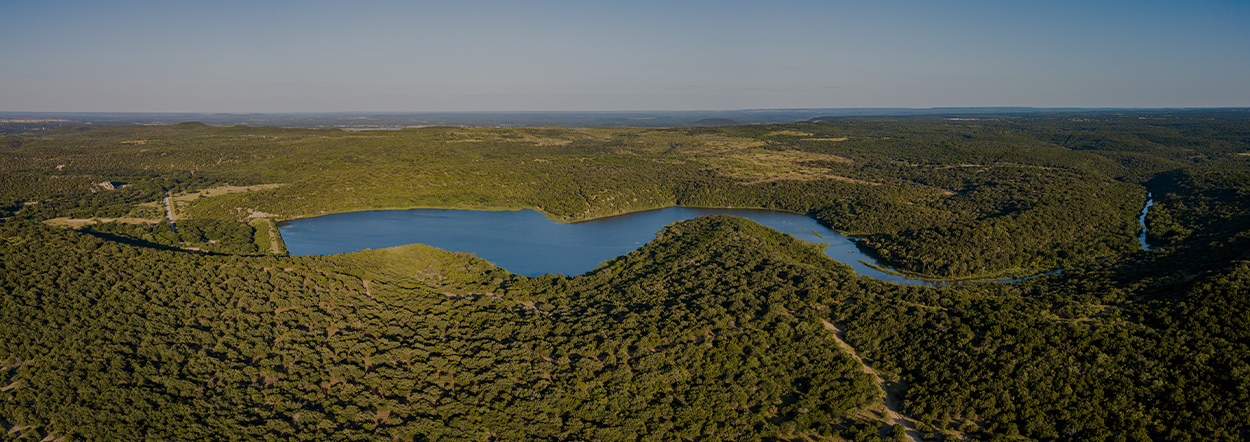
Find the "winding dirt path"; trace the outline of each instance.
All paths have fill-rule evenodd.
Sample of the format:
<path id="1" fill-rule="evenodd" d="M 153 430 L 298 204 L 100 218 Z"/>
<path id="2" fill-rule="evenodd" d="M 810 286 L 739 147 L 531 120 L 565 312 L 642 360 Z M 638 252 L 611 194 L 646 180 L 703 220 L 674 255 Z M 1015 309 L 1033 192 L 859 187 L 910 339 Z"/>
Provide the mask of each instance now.
<path id="1" fill-rule="evenodd" d="M 876 378 L 879 388 L 884 396 L 884 404 L 891 422 L 903 425 L 908 438 L 914 442 L 922 442 L 922 435 L 916 428 L 914 420 L 901 413 L 901 398 L 895 393 L 891 392 L 890 384 L 860 357 L 853 347 L 844 341 L 845 332 L 826 320 L 822 319 L 823 326 L 832 333 L 839 346 L 850 354 L 862 367 L 864 372 Z"/>

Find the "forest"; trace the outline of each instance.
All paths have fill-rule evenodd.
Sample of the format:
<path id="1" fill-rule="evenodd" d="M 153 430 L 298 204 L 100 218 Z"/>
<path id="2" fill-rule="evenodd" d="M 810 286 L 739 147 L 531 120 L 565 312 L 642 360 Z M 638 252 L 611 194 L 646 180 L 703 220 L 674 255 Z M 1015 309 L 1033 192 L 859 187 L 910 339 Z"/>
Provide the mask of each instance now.
<path id="1" fill-rule="evenodd" d="M 1250 217 L 1250 111 L 1142 112 L 816 119 L 800 123 L 687 128 L 431 127 L 393 131 L 347 131 L 198 124 L 66 126 L 45 130 L 0 126 L 0 419 L 3 440 L 790 440 L 1250 440 Z M 276 225 L 283 220 L 344 211 L 432 207 L 488 210 L 532 208 L 564 223 L 674 205 L 776 209 L 808 215 L 835 230 L 858 237 L 862 251 L 897 272 L 944 283 L 927 286 L 899 285 L 860 276 L 808 244 L 738 217 L 707 217 L 670 224 L 652 242 L 585 275 L 520 276 L 475 257 L 417 245 L 328 256 L 287 256 Z M 1145 221 L 1149 251 L 1136 241 L 1148 192 L 1155 203 Z M 1043 275 L 1013 283 L 978 282 L 1006 276 Z"/>

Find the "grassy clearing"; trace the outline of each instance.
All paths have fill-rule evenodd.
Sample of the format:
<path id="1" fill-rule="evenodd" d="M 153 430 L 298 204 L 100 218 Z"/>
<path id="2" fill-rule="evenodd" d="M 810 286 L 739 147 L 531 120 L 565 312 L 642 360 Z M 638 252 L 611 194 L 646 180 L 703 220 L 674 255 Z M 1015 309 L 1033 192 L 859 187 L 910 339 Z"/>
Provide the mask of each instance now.
<path id="1" fill-rule="evenodd" d="M 768 133 L 766 136 L 784 136 L 805 137 L 809 137 L 813 135 L 812 133 L 802 132 L 794 130 L 781 130 Z"/>
<path id="2" fill-rule="evenodd" d="M 285 255 L 289 252 L 282 237 L 280 231 L 272 218 L 266 218 L 265 221 L 268 227 L 267 231 L 270 241 L 271 253 L 278 255 Z"/>
<path id="3" fill-rule="evenodd" d="M 194 200 L 203 197 L 210 197 L 261 190 L 275 189 L 285 184 L 259 184 L 261 185 L 241 186 L 228 186 L 230 185 L 215 187 L 195 192 L 190 192 L 172 196 L 172 199 L 177 202 L 185 202 Z"/>
<path id="4" fill-rule="evenodd" d="M 824 167 L 809 165 L 808 163 L 818 162 L 840 164 L 852 164 L 853 160 L 840 156 L 831 154 L 793 150 L 780 151 L 763 149 L 748 149 L 744 151 L 729 153 L 720 156 L 706 155 L 694 160 L 702 162 L 723 175 L 733 178 L 743 184 L 751 184 L 784 180 L 808 181 L 822 179 L 834 179 L 861 184 L 880 184 L 862 180 L 858 180 L 835 174 Z"/>
<path id="5" fill-rule="evenodd" d="M 839 137 L 835 138 L 805 138 L 800 141 L 823 141 L 838 142 L 845 141 L 849 139 L 848 137 Z"/>

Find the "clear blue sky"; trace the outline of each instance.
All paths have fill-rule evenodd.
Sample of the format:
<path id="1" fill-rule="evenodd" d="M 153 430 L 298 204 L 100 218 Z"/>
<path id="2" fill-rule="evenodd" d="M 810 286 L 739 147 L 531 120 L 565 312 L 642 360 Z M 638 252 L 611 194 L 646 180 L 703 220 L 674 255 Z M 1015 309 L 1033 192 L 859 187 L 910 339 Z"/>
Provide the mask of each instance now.
<path id="1" fill-rule="evenodd" d="M 773 108 L 1029 106 L 1042 107 L 1250 107 L 1250 1 L 969 1 L 947 0 L 851 2 L 826 1 L 476 1 L 213 1 L 0 1 L 0 111 L 237 112 L 585 110 L 699 110 Z"/>

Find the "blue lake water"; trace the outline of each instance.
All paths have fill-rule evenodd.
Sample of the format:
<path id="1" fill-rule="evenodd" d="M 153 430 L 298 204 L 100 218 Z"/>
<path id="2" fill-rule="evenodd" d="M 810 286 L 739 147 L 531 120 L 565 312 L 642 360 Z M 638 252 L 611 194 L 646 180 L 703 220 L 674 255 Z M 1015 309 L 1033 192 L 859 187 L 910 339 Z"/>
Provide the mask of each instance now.
<path id="1" fill-rule="evenodd" d="M 1147 242 L 1147 228 L 1145 224 L 1145 220 L 1148 214 L 1149 210 L 1154 204 L 1151 192 L 1147 192 L 1147 197 L 1148 199 L 1143 209 L 1139 218 L 1139 223 L 1142 230 L 1138 239 L 1141 245 L 1142 250 L 1148 251 L 1152 249 Z"/>
<path id="2" fill-rule="evenodd" d="M 292 256 L 326 255 L 420 243 L 446 250 L 471 253 L 513 273 L 530 276 L 557 273 L 572 276 L 591 271 L 603 262 L 628 253 L 651 241 L 662 227 L 671 223 L 707 215 L 730 215 L 744 217 L 807 242 L 827 244 L 825 252 L 829 257 L 850 266 L 859 274 L 887 281 L 909 284 L 930 284 L 926 281 L 905 278 L 874 269 L 860 260 L 874 262 L 858 251 L 853 241 L 821 225 L 808 216 L 775 211 L 742 209 L 715 209 L 672 207 L 574 223 L 558 223 L 533 210 L 507 211 L 483 211 L 436 209 L 349 212 L 289 221 L 281 225 L 280 232 Z"/>

